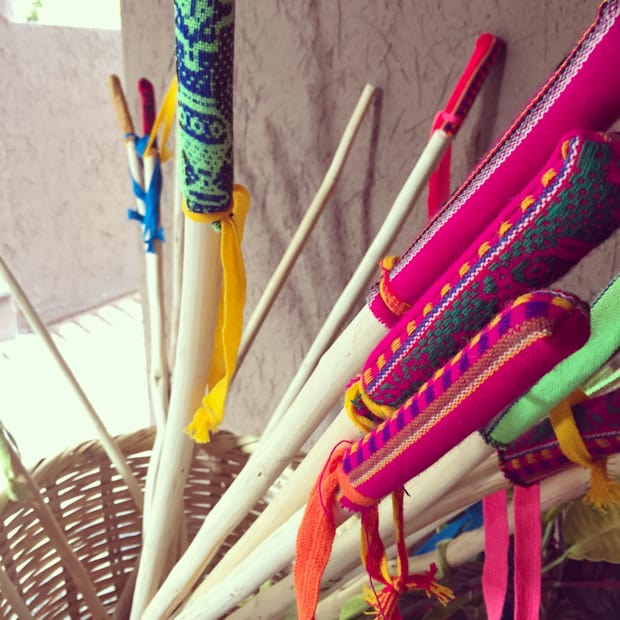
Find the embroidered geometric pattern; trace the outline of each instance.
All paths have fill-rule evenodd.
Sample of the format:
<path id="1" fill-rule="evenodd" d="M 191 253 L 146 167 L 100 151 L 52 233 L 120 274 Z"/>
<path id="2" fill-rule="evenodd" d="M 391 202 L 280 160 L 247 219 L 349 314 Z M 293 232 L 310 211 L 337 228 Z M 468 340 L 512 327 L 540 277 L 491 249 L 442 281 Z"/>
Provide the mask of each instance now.
<path id="1" fill-rule="evenodd" d="M 526 390 L 556 364 L 585 343 L 589 334 L 589 317 L 587 307 L 574 296 L 554 291 L 538 291 L 521 297 L 499 315 L 444 367 L 439 370 L 394 414 L 351 446 L 344 455 L 340 486 L 343 494 L 341 502 L 345 507 L 358 510 L 377 501 L 429 466 L 468 435 L 489 421 L 496 413 Z"/>
<path id="2" fill-rule="evenodd" d="M 456 353 L 505 303 L 532 289 L 547 286 L 565 273 L 585 255 L 610 235 L 620 224 L 620 141 L 591 131 L 563 141 L 538 177 L 494 221 L 462 257 L 403 318 L 379 344 L 369 357 L 360 378 L 361 389 L 374 404 L 398 407 L 452 355 Z M 356 416 L 364 416 L 374 424 L 381 420 L 357 397 L 351 403 Z"/>
<path id="3" fill-rule="evenodd" d="M 234 34 L 234 0 L 175 0 L 176 49 L 177 55 L 179 142 L 179 170 L 183 193 L 188 210 L 193 213 L 215 213 L 228 210 L 231 202 L 233 178 L 233 132 L 232 89 Z"/>
<path id="4" fill-rule="evenodd" d="M 514 484 L 527 485 L 533 484 L 554 473 L 571 465 L 560 449 L 549 419 L 542 421 L 518 438 L 508 449 L 498 450 L 497 454 L 504 475 Z M 620 452 L 620 389 L 572 407 L 579 432 L 591 455 L 595 458 L 599 458 Z"/>
<path id="5" fill-rule="evenodd" d="M 524 185 L 537 170 L 562 134 L 576 128 L 600 131 L 608 129 L 617 118 L 620 107 L 620 72 L 611 69 L 610 60 L 620 54 L 620 1 L 610 0 L 601 5 L 597 19 L 508 130 L 401 258 L 389 274 L 393 291 L 402 301 L 413 303 L 432 285 L 434 276 L 443 272 L 457 257 L 458 248 L 467 247 L 475 236 Z M 391 327 L 399 320 L 383 304 L 377 285 L 370 292 L 368 299 L 370 309 L 380 321 Z"/>

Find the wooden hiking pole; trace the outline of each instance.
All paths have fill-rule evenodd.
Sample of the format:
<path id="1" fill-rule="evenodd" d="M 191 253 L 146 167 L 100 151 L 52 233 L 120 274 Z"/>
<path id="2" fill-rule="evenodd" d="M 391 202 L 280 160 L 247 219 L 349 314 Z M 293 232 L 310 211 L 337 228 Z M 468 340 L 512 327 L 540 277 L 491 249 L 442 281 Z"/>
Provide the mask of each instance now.
<path id="1" fill-rule="evenodd" d="M 276 409 L 270 418 L 263 434 L 271 432 L 285 414 L 297 394 L 308 379 L 323 354 L 353 309 L 360 296 L 375 276 L 377 266 L 390 248 L 416 203 L 422 191 L 439 165 L 444 183 L 449 186 L 449 156 L 452 142 L 455 138 L 503 45 L 501 41 L 492 35 L 484 34 L 477 39 L 473 54 L 463 71 L 443 111 L 439 113 L 432 129 L 429 141 L 393 204 L 376 236 L 327 317 Z"/>
<path id="2" fill-rule="evenodd" d="M 139 142 L 140 154 L 132 120 L 120 80 L 116 75 L 110 75 L 109 86 L 118 120 L 125 137 L 129 168 L 136 202 L 136 210 L 129 210 L 129 218 L 138 220 L 143 226 L 143 240 L 145 251 L 145 276 L 147 293 L 148 331 L 150 357 L 149 364 L 149 385 L 154 417 L 158 430 L 163 430 L 167 413 L 169 393 L 169 373 L 165 345 L 165 326 L 162 277 L 163 261 L 161 246 L 163 235 L 160 225 L 159 203 L 161 187 L 161 174 L 159 154 L 155 145 L 151 146 L 147 154 L 144 149 L 145 143 Z M 142 106 L 142 125 L 144 140 L 148 140 L 153 125 L 154 91 L 151 83 L 143 78 L 139 84 L 139 89 Z"/>
<path id="3" fill-rule="evenodd" d="M 4 277 L 18 306 L 26 318 L 31 328 L 40 338 L 74 392 L 94 426 L 104 449 L 125 483 L 134 502 L 141 513 L 143 508 L 143 495 L 139 485 L 126 461 L 115 440 L 111 437 L 101 419 L 54 342 L 49 331 L 41 320 L 24 291 L 2 258 L 0 256 L 0 275 Z"/>
<path id="4" fill-rule="evenodd" d="M 367 308 L 363 309 L 320 362 L 314 374 L 293 402 L 281 424 L 273 426 L 272 432 L 265 432 L 257 450 L 224 496 L 207 517 L 199 533 L 159 594 L 159 601 L 164 600 L 164 593 L 171 598 L 181 596 L 215 552 L 223 539 L 246 514 L 313 431 L 341 394 L 352 373 L 357 373 L 371 348 L 385 333 L 385 328 L 374 320 Z M 352 279 L 350 288 L 358 290 L 372 271 L 386 244 L 393 239 L 407 214 L 451 140 L 451 135 L 439 129 L 433 136 L 398 197 L 393 210 L 358 271 L 363 276 Z M 224 567 L 232 565 L 304 503 L 307 486 L 286 485 L 295 496 L 294 500 L 276 498 L 277 507 L 267 508 L 267 513 L 244 539 L 223 561 Z M 451 100 L 460 101 L 466 98 L 470 106 L 482 83 L 481 79 L 498 50 L 497 39 L 486 37 L 477 46 L 477 51 L 464 74 L 469 78 L 457 88 Z M 337 441 L 353 432 L 353 438 L 358 435 L 346 416 L 339 420 L 317 444 L 302 466 L 308 481 L 313 479 L 315 471 L 322 466 L 326 456 Z M 340 305 L 349 309 L 357 293 L 341 296 Z M 204 587 L 226 572 L 216 567 L 205 583 Z M 339 307 L 331 314 L 338 326 L 342 318 Z M 318 359 L 325 342 L 312 346 Z M 315 367 L 312 363 L 300 370 L 309 372 Z M 299 386 L 286 392 L 294 397 Z M 459 109 L 465 115 L 469 107 Z M 348 365 L 342 365 L 342 359 L 348 359 Z M 475 82 L 473 91 L 467 86 Z M 326 330 L 335 329 L 333 323 Z"/>
<path id="5" fill-rule="evenodd" d="M 162 579 L 168 532 L 176 527 L 175 518 L 183 500 L 183 488 L 192 454 L 192 443 L 185 430 L 198 441 L 209 441 L 209 435 L 221 421 L 227 388 L 233 373 L 240 333 L 245 291 L 245 277 L 240 248 L 249 196 L 244 188 L 233 185 L 232 116 L 232 74 L 234 31 L 234 4 L 204 0 L 200 2 L 177 0 L 175 4 L 175 23 L 177 27 L 177 64 L 179 111 L 179 156 L 182 162 L 183 209 L 187 217 L 185 224 L 183 278 L 177 351 L 169 412 L 153 501 L 154 518 L 144 533 L 143 549 L 136 584 L 131 617 L 144 619 L 151 615 L 159 616 L 164 612 L 150 602 Z M 207 29 L 210 37 L 208 52 L 204 48 L 204 36 Z M 204 129 L 200 135 L 195 134 L 197 125 Z"/>

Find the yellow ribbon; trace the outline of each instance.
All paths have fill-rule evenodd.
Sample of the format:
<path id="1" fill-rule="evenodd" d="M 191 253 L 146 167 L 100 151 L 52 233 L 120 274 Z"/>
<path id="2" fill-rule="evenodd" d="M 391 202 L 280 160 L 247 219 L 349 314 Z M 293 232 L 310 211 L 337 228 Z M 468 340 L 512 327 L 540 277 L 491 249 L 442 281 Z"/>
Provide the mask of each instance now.
<path id="1" fill-rule="evenodd" d="M 232 208 L 224 214 L 219 214 L 217 221 L 221 224 L 220 257 L 223 271 L 223 276 L 213 354 L 208 376 L 208 392 L 203 399 L 201 407 L 195 412 L 194 417 L 186 431 L 197 443 L 207 443 L 210 439 L 210 433 L 220 425 L 223 419 L 226 395 L 236 367 L 237 353 L 241 338 L 246 289 L 246 280 L 241 245 L 247 213 L 250 205 L 250 197 L 248 192 L 242 185 L 233 185 Z M 215 214 L 208 216 L 214 218 Z"/>
<path id="2" fill-rule="evenodd" d="M 344 407 L 351 421 L 362 431 L 368 432 L 374 429 L 375 425 L 372 421 L 356 410 L 354 403 L 359 397 L 368 410 L 375 416 L 382 420 L 386 420 L 393 414 L 396 409 L 388 405 L 382 405 L 373 401 L 364 389 L 361 377 L 348 387 L 345 393 L 344 403 Z"/>
<path id="3" fill-rule="evenodd" d="M 576 390 L 569 396 L 550 411 L 550 420 L 563 454 L 572 462 L 590 470 L 591 474 L 591 480 L 590 489 L 584 498 L 585 502 L 592 505 L 600 510 L 604 510 L 609 505 L 620 501 L 620 484 L 608 478 L 607 469 L 607 458 L 594 460 L 583 440 L 576 424 L 571 405 L 579 404 L 588 398 L 582 390 Z"/>
<path id="4" fill-rule="evenodd" d="M 144 158 L 148 157 L 150 151 L 159 133 L 160 127 L 163 127 L 162 137 L 159 146 L 160 151 L 159 156 L 161 162 L 167 161 L 173 157 L 174 151 L 168 148 L 167 144 L 169 140 L 176 111 L 177 101 L 178 83 L 176 74 L 173 78 L 167 91 L 154 123 L 146 146 L 143 155 Z"/>

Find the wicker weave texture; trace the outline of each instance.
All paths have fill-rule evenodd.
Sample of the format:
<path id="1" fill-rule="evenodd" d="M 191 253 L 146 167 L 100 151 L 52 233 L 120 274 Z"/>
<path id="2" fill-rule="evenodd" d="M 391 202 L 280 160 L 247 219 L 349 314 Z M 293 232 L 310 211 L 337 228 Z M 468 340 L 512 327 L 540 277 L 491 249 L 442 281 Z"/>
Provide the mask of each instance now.
<path id="1" fill-rule="evenodd" d="M 99 443 L 95 441 L 84 443 L 53 458 L 40 463 L 33 469 L 32 474 L 71 545 L 85 567 L 106 610 L 113 616 L 126 583 L 135 567 L 141 545 L 141 518 L 123 482 L 110 463 Z M 29 505 L 9 501 L 5 496 L 0 498 L 2 529 L 0 536 L 0 554 L 2 565 L 34 617 L 44 619 L 89 618 L 89 613 L 71 578 L 67 573 L 55 549 L 54 543 L 45 533 L 37 517 Z M 244 438 L 223 431 L 216 434 L 210 443 L 196 448 L 185 492 L 185 507 L 188 536 L 192 539 L 206 515 L 244 465 L 256 439 Z M 137 479 L 143 486 L 154 434 L 151 428 L 118 438 L 120 447 Z M 261 501 L 238 529 L 229 536 L 213 563 L 241 536 L 264 507 L 265 502 Z M 0 618 L 17 618 L 4 596 L 0 591 Z"/>

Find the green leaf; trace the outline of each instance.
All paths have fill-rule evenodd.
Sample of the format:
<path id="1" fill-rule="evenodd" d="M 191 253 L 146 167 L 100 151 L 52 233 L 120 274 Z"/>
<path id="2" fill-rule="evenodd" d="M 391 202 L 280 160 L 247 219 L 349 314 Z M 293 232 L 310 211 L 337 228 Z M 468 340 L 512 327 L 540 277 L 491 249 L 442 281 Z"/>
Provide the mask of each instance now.
<path id="1" fill-rule="evenodd" d="M 568 509 L 563 524 L 563 535 L 565 543 L 569 548 L 566 554 L 570 558 L 578 560 L 603 561 L 614 563 L 620 563 L 620 505 L 610 506 L 604 513 L 581 501 L 575 501 Z"/>
<path id="2" fill-rule="evenodd" d="M 339 620 L 353 620 L 368 610 L 369 606 L 364 599 L 362 595 L 358 595 L 348 600 L 341 609 L 339 616 Z"/>

